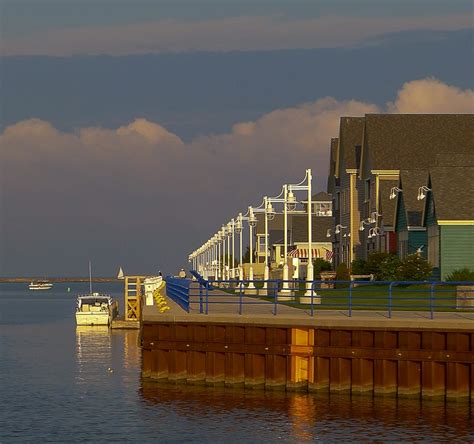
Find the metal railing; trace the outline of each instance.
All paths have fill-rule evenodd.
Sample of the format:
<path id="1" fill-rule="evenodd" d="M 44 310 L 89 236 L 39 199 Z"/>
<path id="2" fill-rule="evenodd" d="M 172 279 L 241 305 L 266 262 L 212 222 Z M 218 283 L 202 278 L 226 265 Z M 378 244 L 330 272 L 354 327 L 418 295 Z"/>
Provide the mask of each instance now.
<path id="1" fill-rule="evenodd" d="M 287 306 L 306 311 L 313 317 L 316 311 L 329 310 L 344 311 L 350 318 L 355 311 L 363 310 L 383 312 L 384 316 L 391 318 L 394 312 L 399 311 L 426 312 L 432 320 L 436 312 L 448 312 L 453 311 L 474 312 L 474 282 L 386 281 L 337 281 L 317 280 L 313 281 L 309 292 L 306 291 L 306 281 L 302 280 L 283 281 L 279 279 L 265 281 L 261 280 L 252 281 L 256 289 L 248 290 L 249 280 L 206 280 L 200 276 L 195 285 L 190 288 L 188 300 L 191 306 L 196 306 L 200 313 L 208 314 L 214 304 L 237 305 L 239 314 L 244 313 L 244 307 L 255 305 L 271 305 L 273 315 L 277 315 L 280 306 Z M 290 288 L 289 292 L 282 291 L 285 281 Z M 464 290 L 457 289 L 461 286 L 468 288 Z"/>
<path id="2" fill-rule="evenodd" d="M 188 312 L 190 308 L 190 288 L 191 280 L 184 278 L 178 278 L 169 276 L 164 279 L 166 283 L 166 295 L 175 302 Z"/>

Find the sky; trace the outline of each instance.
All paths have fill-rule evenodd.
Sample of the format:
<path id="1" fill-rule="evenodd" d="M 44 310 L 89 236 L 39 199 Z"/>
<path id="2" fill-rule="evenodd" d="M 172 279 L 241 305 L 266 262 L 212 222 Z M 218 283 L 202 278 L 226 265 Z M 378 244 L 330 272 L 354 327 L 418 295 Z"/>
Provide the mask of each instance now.
<path id="1" fill-rule="evenodd" d="M 472 3 L 464 1 L 230 1 L 72 1 L 3 1 L 0 7 L 0 276 L 74 276 L 87 274 L 88 260 L 92 259 L 97 275 L 114 275 L 121 265 L 126 274 L 146 274 L 158 271 L 173 272 L 186 264 L 187 256 L 240 211 L 259 203 L 263 195 L 278 195 L 282 184 L 301 180 L 307 167 L 314 170 L 316 191 L 325 189 L 330 138 L 337 136 L 339 117 L 375 112 L 428 113 L 474 112 Z"/>

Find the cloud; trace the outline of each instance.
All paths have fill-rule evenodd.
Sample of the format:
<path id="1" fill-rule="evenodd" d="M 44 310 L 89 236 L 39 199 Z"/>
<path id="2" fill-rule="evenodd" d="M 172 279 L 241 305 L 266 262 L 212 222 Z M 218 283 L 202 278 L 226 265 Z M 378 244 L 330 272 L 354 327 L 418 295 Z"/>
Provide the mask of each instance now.
<path id="1" fill-rule="evenodd" d="M 100 27 L 78 27 L 62 29 L 53 29 L 40 33 L 22 37 L 2 38 L 2 55 L 53 55 L 57 56 L 106 54 L 115 55 L 198 51 L 233 51 L 291 49 L 296 48 L 304 49 L 328 47 L 351 46 L 371 38 L 393 32 L 420 30 L 456 30 L 473 27 L 471 17 L 467 14 L 445 16 L 374 18 L 331 16 L 303 19 L 294 19 L 258 16 L 225 18 L 196 21 L 184 20 L 161 20 L 152 22 Z"/>
<path id="2" fill-rule="evenodd" d="M 474 113 L 474 91 L 469 89 L 463 90 L 454 86 L 447 85 L 434 78 L 427 78 L 408 82 L 404 84 L 398 93 L 395 101 L 388 104 L 388 111 L 396 113 Z"/>
<path id="3" fill-rule="evenodd" d="M 7 270 L 38 266 L 32 250 L 47 252 L 64 244 L 72 246 L 75 254 L 66 261 L 61 256 L 53 260 L 61 273 L 71 269 L 75 260 L 86 260 L 93 244 L 98 257 L 117 256 L 122 263 L 179 265 L 197 240 L 212 234 L 213 229 L 249 205 L 259 203 L 262 195 L 277 195 L 283 183 L 293 183 L 302 179 L 306 168 L 313 168 L 316 190 L 323 189 L 326 180 L 330 139 L 338 134 L 340 116 L 355 116 L 384 111 L 374 104 L 327 97 L 294 107 L 274 110 L 253 121 L 236 123 L 229 133 L 204 135 L 186 143 L 159 124 L 141 118 L 116 129 L 90 127 L 71 132 L 60 131 L 47 122 L 37 119 L 26 120 L 7 127 L 0 136 L 0 183 L 3 194 L 3 221 L 7 245 L 2 250 L 8 261 Z M 433 79 L 425 79 L 406 83 L 399 91 L 394 102 L 386 105 L 391 112 L 472 112 L 472 91 L 459 89 Z"/>

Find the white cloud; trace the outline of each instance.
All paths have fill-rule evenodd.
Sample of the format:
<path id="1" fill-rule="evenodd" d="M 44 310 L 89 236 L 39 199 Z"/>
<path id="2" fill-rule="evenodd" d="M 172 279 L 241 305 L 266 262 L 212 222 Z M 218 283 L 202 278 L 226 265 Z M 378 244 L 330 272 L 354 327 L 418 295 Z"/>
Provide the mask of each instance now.
<path id="1" fill-rule="evenodd" d="M 469 89 L 463 90 L 454 86 L 447 85 L 434 78 L 428 78 L 408 82 L 399 90 L 395 102 L 388 104 L 388 111 L 396 113 L 474 113 L 474 91 Z"/>
<path id="2" fill-rule="evenodd" d="M 328 16 L 316 18 L 300 19 L 286 19 L 279 17 L 235 17 L 197 21 L 181 20 L 164 20 L 133 24 L 101 27 L 54 29 L 41 33 L 18 38 L 3 38 L 2 45 L 2 55 L 53 55 L 64 56 L 76 54 L 87 54 L 91 55 L 104 54 L 116 55 L 194 51 L 270 50 L 279 49 L 351 46 L 369 38 L 393 32 L 420 30 L 454 30 L 472 27 L 472 18 L 468 15 L 448 15 L 443 16 L 376 18 Z"/>
<path id="3" fill-rule="evenodd" d="M 73 239 L 84 231 L 83 236 L 99 245 L 105 237 L 112 243 L 134 238 L 141 239 L 141 249 L 149 249 L 147 237 L 160 244 L 156 251 L 151 252 L 159 263 L 165 263 L 170 250 L 176 262 L 186 255 L 190 240 L 198 232 L 200 236 L 247 206 L 258 203 L 264 194 L 277 194 L 282 183 L 299 181 L 307 167 L 314 170 L 316 190 L 325 186 L 328 164 L 328 150 L 331 137 L 337 136 L 340 116 L 356 116 L 383 111 L 375 105 L 353 100 L 341 101 L 329 97 L 295 107 L 275 110 L 254 121 L 235 124 L 230 133 L 203 136 L 186 143 L 157 123 L 141 118 L 116 129 L 84 128 L 72 133 L 59 131 L 49 123 L 38 119 L 26 120 L 6 128 L 0 136 L 0 183 L 4 198 L 4 227 L 18 261 L 22 254 L 43 239 L 51 243 L 64 232 Z M 472 112 L 473 91 L 448 86 L 432 78 L 407 83 L 399 90 L 395 102 L 387 105 L 391 112 Z M 140 260 L 140 252 L 136 252 L 136 260 Z"/>

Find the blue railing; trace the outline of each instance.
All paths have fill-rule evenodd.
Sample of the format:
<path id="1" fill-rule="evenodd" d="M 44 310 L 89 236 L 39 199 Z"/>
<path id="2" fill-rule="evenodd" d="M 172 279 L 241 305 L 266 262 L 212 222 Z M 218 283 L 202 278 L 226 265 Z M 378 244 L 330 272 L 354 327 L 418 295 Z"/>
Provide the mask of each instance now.
<path id="1" fill-rule="evenodd" d="M 200 313 L 208 314 L 214 304 L 238 305 L 238 314 L 243 314 L 244 306 L 259 305 L 271 305 L 273 314 L 277 316 L 279 307 L 283 305 L 303 310 L 313 316 L 319 310 L 329 310 L 344 311 L 350 318 L 356 310 L 368 310 L 381 312 L 390 319 L 395 311 L 426 312 L 432 320 L 436 312 L 447 312 L 451 311 L 474 312 L 474 282 L 382 281 L 313 281 L 308 292 L 306 280 L 287 281 L 279 280 L 252 280 L 256 290 L 251 291 L 247 288 L 250 281 L 204 279 L 201 275 L 195 275 L 197 285 L 190 289 L 189 298 L 191 306 L 197 305 Z M 460 299 L 458 286 L 472 287 L 464 291 L 464 296 Z M 283 294 L 282 289 L 285 281 L 290 288 L 290 293 Z M 265 282 L 267 289 L 263 289 Z"/>
<path id="2" fill-rule="evenodd" d="M 191 279 L 179 278 L 169 276 L 165 278 L 166 286 L 166 292 L 167 296 L 179 305 L 185 310 L 189 313 L 190 305 L 190 287 Z"/>

